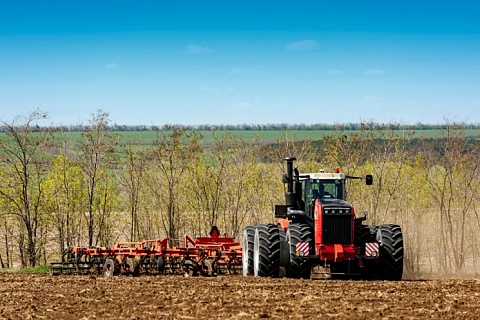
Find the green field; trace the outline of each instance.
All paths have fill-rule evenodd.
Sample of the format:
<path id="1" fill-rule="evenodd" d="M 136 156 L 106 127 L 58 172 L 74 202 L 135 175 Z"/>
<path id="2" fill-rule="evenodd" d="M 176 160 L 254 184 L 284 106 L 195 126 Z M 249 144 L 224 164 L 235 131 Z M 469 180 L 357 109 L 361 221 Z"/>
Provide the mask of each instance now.
<path id="1" fill-rule="evenodd" d="M 347 130 L 343 131 L 333 130 L 288 130 L 284 131 L 280 130 L 232 130 L 228 131 L 216 131 L 217 138 L 227 134 L 231 135 L 238 139 L 245 141 L 253 141 L 256 137 L 258 142 L 262 144 L 274 143 L 277 141 L 294 140 L 299 141 L 308 139 L 315 141 L 320 140 L 327 135 L 332 135 L 347 134 L 358 132 L 358 130 Z M 108 131 L 113 135 L 119 135 L 119 146 L 125 146 L 135 144 L 145 146 L 152 145 L 157 138 L 158 132 L 147 130 L 145 131 Z M 416 138 L 441 138 L 445 136 L 445 131 L 438 129 L 427 129 L 425 130 L 398 130 L 394 131 L 400 136 L 414 132 Z M 196 131 L 203 136 L 202 143 L 206 146 L 214 144 L 214 136 L 212 131 Z M 81 132 L 65 132 L 63 137 L 73 144 L 81 139 Z M 465 138 L 480 139 L 480 129 L 465 129 L 464 134 Z M 60 138 L 60 133 L 55 133 L 56 138 Z M 0 133 L 1 137 L 5 133 Z"/>
<path id="2" fill-rule="evenodd" d="M 353 130 L 346 131 L 328 130 L 295 130 L 283 131 L 267 130 L 263 131 L 259 130 L 240 130 L 238 131 L 217 131 L 217 137 L 226 134 L 230 134 L 241 140 L 250 141 L 257 137 L 260 142 L 265 143 L 272 143 L 278 141 L 285 140 L 285 135 L 290 140 L 304 140 L 309 139 L 314 140 L 320 140 L 326 135 L 332 135 L 345 134 L 357 132 Z M 157 132 L 153 131 L 112 131 L 111 134 L 118 134 L 120 138 L 120 145 L 130 145 L 133 141 L 138 140 L 140 145 L 151 145 L 157 137 Z M 429 129 L 427 130 L 396 130 L 398 135 L 408 134 L 414 132 L 415 136 L 419 138 L 442 138 L 446 133 L 439 129 Z M 203 137 L 203 143 L 207 145 L 212 144 L 214 140 L 212 131 L 198 131 Z M 480 129 L 467 129 L 464 137 L 469 138 L 480 139 Z M 70 132 L 66 135 L 73 141 L 77 141 L 81 136 L 81 132 Z"/>

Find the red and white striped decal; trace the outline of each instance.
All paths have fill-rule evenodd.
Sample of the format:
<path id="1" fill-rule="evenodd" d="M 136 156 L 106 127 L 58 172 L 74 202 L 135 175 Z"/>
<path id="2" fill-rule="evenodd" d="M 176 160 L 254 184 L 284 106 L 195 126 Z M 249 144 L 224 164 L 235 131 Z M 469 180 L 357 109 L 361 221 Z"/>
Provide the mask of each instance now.
<path id="1" fill-rule="evenodd" d="M 366 257 L 375 257 L 379 256 L 379 244 L 378 242 L 374 242 L 372 243 L 366 243 L 366 247 L 365 254 Z"/>
<path id="2" fill-rule="evenodd" d="M 309 243 L 307 242 L 299 242 L 295 244 L 296 255 L 299 256 L 308 256 L 309 254 Z"/>

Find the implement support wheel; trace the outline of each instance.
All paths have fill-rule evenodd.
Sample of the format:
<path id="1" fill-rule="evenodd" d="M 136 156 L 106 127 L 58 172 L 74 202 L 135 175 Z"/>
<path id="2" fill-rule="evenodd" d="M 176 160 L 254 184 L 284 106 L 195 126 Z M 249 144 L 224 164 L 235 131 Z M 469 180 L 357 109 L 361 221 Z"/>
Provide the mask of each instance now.
<path id="1" fill-rule="evenodd" d="M 105 276 L 111 276 L 118 275 L 119 273 L 119 263 L 113 258 L 107 258 L 105 261 L 103 268 L 103 272 Z"/>
<path id="2" fill-rule="evenodd" d="M 134 277 L 139 276 L 139 265 L 135 262 L 134 258 L 127 258 L 126 262 L 126 266 L 128 269 L 128 274 L 134 276 Z"/>
<path id="3" fill-rule="evenodd" d="M 188 258 L 186 258 L 182 260 L 181 265 L 181 269 L 186 277 L 195 276 L 196 276 L 199 270 L 199 266 L 198 265 L 195 261 Z"/>

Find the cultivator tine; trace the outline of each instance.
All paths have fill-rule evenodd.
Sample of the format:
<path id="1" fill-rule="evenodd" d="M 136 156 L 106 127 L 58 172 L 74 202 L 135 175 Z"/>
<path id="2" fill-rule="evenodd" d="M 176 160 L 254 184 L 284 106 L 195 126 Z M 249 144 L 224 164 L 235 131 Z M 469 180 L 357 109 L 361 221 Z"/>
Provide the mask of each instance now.
<path id="1" fill-rule="evenodd" d="M 206 276 L 215 276 L 216 274 L 214 266 L 214 260 L 209 259 L 204 261 L 204 269 L 206 273 Z"/>

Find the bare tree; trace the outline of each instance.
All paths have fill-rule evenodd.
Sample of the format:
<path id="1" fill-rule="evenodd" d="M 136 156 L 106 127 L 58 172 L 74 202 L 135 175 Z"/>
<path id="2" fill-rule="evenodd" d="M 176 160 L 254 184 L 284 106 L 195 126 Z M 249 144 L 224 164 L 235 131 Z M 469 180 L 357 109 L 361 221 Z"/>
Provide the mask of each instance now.
<path id="1" fill-rule="evenodd" d="M 414 136 L 413 132 L 406 133 L 403 131 L 392 130 L 392 126 L 385 128 L 377 127 L 374 133 L 375 137 L 370 148 L 369 164 L 369 168 L 375 179 L 375 183 L 372 188 L 371 207 L 372 211 L 370 216 L 371 220 L 374 224 L 391 223 L 398 222 L 397 217 L 392 214 L 397 212 L 397 210 L 392 210 L 392 203 L 403 196 L 402 191 L 408 181 L 402 178 L 404 169 L 415 155 L 416 149 L 410 148 L 411 143 Z"/>
<path id="2" fill-rule="evenodd" d="M 58 155 L 53 161 L 47 185 L 48 198 L 47 202 L 49 211 L 51 211 L 51 220 L 56 230 L 55 238 L 59 246 L 59 254 L 67 247 L 75 245 L 79 245 L 82 240 L 80 236 L 81 223 L 85 205 L 86 193 L 82 170 L 79 164 L 75 162 L 70 153 L 72 148 L 69 140 L 65 132 L 61 131 L 56 133 L 57 141 Z"/>
<path id="3" fill-rule="evenodd" d="M 463 271 L 465 267 L 467 248 L 467 242 L 466 238 L 470 220 L 474 218 L 475 202 L 480 187 L 478 178 L 480 170 L 480 164 L 479 149 L 477 143 L 471 148 L 464 137 L 463 126 L 447 122 L 446 128 L 443 132 L 443 139 L 438 140 L 438 144 L 434 144 L 429 152 L 426 165 L 428 169 L 427 174 L 427 180 L 432 190 L 431 194 L 438 213 L 440 237 L 441 261 L 440 267 L 444 272 L 454 267 L 457 272 Z"/>
<path id="4" fill-rule="evenodd" d="M 100 173 L 108 168 L 112 164 L 113 156 L 118 140 L 116 136 L 105 130 L 109 122 L 109 113 L 98 110 L 96 114 L 92 115 L 90 130 L 82 132 L 82 140 L 78 141 L 78 161 L 81 166 L 86 180 L 87 190 L 87 195 L 86 216 L 88 231 L 89 246 L 94 245 L 94 238 L 96 233 L 95 226 L 101 228 L 102 224 L 97 224 L 104 218 L 97 216 L 100 212 L 101 199 L 103 195 L 99 193 L 99 189 L 100 179 L 107 179 L 105 175 L 101 176 Z M 101 234 L 101 230 L 97 230 L 97 234 Z"/>
<path id="5" fill-rule="evenodd" d="M 123 186 L 123 189 L 126 193 L 125 201 L 127 209 L 130 214 L 130 237 L 131 241 L 138 241 L 140 237 L 140 223 L 138 215 L 141 204 L 141 198 L 142 192 L 146 187 L 146 175 L 148 167 L 148 161 L 147 154 L 140 146 L 140 141 L 136 140 L 128 144 L 126 152 L 126 157 L 123 164 L 125 169 L 121 175 L 121 182 Z"/>
<path id="6" fill-rule="evenodd" d="M 341 127 L 337 127 L 336 132 L 333 134 L 327 135 L 323 137 L 323 141 L 324 156 L 318 157 L 318 161 L 327 165 L 334 167 L 338 167 L 348 175 L 353 175 L 358 174 L 358 170 L 364 165 L 371 155 L 375 140 L 375 128 L 373 123 L 361 123 L 360 129 L 357 131 L 346 131 Z"/>
<path id="7" fill-rule="evenodd" d="M 265 146 L 259 154 L 260 156 L 264 156 L 269 161 L 276 164 L 279 169 L 279 175 L 283 174 L 285 163 L 284 158 L 292 156 L 297 157 L 297 164 L 299 165 L 303 163 L 303 167 L 306 167 L 308 162 L 317 161 L 322 155 L 316 144 L 310 139 L 299 140 L 294 132 L 284 130 L 282 133 L 282 138 L 276 141 L 276 143 L 271 145 Z M 257 161 L 265 160 L 257 156 Z"/>
<path id="8" fill-rule="evenodd" d="M 44 152 L 49 146 L 49 132 L 37 126 L 37 121 L 46 118 L 47 114 L 37 110 L 24 119 L 18 117 L 11 123 L 2 122 L 6 135 L 0 138 L 0 195 L 7 210 L 6 213 L 17 217 L 21 222 L 22 228 L 25 232 L 19 239 L 20 252 L 22 253 L 22 266 L 36 266 L 39 260 L 40 245 L 42 234 L 40 233 L 41 225 L 44 221 L 45 214 L 42 210 L 42 203 L 44 199 L 44 180 L 48 172 L 49 164 Z"/>
<path id="9" fill-rule="evenodd" d="M 185 179 L 189 179 L 188 175 L 191 167 L 198 163 L 198 158 L 202 150 L 200 143 L 201 136 L 195 132 L 189 132 L 183 128 L 174 127 L 170 130 L 159 131 L 157 140 L 151 154 L 153 163 L 153 167 L 157 172 L 158 176 L 150 179 L 150 188 L 153 193 L 159 209 L 162 210 L 161 217 L 163 228 L 169 238 L 174 239 L 178 239 L 180 226 L 184 224 L 185 220 L 183 216 L 184 209 L 187 205 L 184 198 L 186 190 L 185 183 Z"/>

